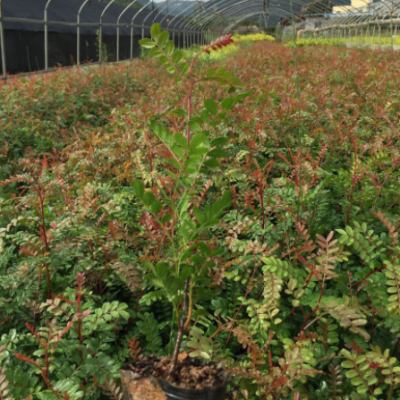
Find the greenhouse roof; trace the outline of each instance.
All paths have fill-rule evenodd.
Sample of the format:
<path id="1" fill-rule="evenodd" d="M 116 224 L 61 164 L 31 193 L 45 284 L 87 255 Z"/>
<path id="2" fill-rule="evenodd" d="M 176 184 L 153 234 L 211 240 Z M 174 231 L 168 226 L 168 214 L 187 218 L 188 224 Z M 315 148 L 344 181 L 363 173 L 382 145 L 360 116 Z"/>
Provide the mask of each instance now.
<path id="1" fill-rule="evenodd" d="M 4 29 L 43 31 L 47 21 L 48 31 L 67 32 L 74 32 L 78 24 L 83 32 L 92 31 L 102 23 L 104 34 L 113 34 L 117 26 L 121 35 L 129 35 L 132 30 L 139 35 L 146 29 L 146 36 L 152 23 L 157 22 L 172 31 L 204 31 L 228 32 L 243 20 L 260 16 L 266 25 L 271 21 L 276 21 L 280 18 L 290 21 L 293 17 L 298 18 L 322 16 L 330 20 L 328 24 L 339 23 L 351 23 L 376 19 L 398 18 L 400 14 L 400 0 L 382 1 L 374 4 L 371 0 L 218 0 L 186 0 L 170 0 L 159 2 L 152 0 L 133 0 L 125 6 L 115 4 L 115 0 L 109 0 L 109 4 L 93 0 L 2 0 Z M 333 8 L 343 10 L 333 14 Z M 349 2 L 357 2 L 357 8 Z"/>

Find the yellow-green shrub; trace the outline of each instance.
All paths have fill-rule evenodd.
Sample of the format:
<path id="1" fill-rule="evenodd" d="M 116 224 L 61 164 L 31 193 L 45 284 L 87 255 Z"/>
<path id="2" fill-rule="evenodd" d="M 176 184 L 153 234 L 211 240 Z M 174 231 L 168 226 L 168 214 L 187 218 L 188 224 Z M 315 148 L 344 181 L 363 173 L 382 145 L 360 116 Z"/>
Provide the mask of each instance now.
<path id="1" fill-rule="evenodd" d="M 250 41 L 275 41 L 275 39 L 273 36 L 265 34 L 266 33 L 258 33 L 256 34 L 249 34 L 243 35 L 235 34 L 232 38 L 233 40 L 237 42 Z"/>
<path id="2" fill-rule="evenodd" d="M 296 43 L 297 47 L 301 47 L 318 45 L 339 46 L 341 43 L 340 39 L 331 39 L 325 38 L 313 39 L 309 38 L 311 39 L 302 39 L 296 40 Z M 294 46 L 294 42 L 292 41 L 285 44 L 286 47 L 293 48 Z"/>
<path id="3" fill-rule="evenodd" d="M 390 36 L 382 36 L 379 42 L 379 37 L 375 36 L 374 37 L 370 36 L 365 37 L 363 36 L 355 36 L 357 37 L 346 38 L 346 42 L 350 43 L 354 43 L 370 45 L 370 44 L 375 45 L 390 45 L 392 44 L 392 40 Z M 400 45 L 400 37 L 394 37 L 393 40 L 393 44 L 396 45 Z"/>

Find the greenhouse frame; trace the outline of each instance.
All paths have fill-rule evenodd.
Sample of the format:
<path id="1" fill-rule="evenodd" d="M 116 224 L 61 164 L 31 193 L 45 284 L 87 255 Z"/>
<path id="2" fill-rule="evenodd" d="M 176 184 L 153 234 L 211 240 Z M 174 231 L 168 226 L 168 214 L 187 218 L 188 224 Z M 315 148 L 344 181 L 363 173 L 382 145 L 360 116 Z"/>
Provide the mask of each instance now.
<path id="1" fill-rule="evenodd" d="M 91 0 L 3 0 L 0 4 L 0 38 L 2 75 L 22 67 L 13 66 L 15 59 L 23 55 L 29 64 L 35 59 L 35 69 L 46 71 L 56 65 L 79 64 L 83 62 L 100 63 L 107 61 L 104 46 L 111 43 L 115 54 L 113 61 L 131 59 L 138 55 L 139 48 L 138 39 L 150 36 L 150 26 L 157 21 L 167 30 L 178 47 L 187 47 L 193 44 L 204 44 L 219 35 L 230 33 L 241 21 L 257 16 L 261 18 L 265 29 L 272 17 L 287 21 L 282 38 L 289 39 L 300 31 L 302 35 L 321 36 L 338 39 L 350 44 L 375 45 L 394 45 L 400 21 L 400 0 L 385 0 L 374 3 L 369 0 L 352 0 L 351 6 L 347 0 L 336 0 L 327 2 L 323 0 L 312 1 L 302 0 L 216 0 L 188 2 L 187 7 L 174 14 L 181 0 L 170 0 L 160 3 L 150 0 L 141 4 L 138 0 L 133 0 L 125 7 L 115 4 L 115 0 L 111 0 L 107 3 Z M 54 42 L 55 35 L 64 35 L 59 40 L 66 48 L 64 56 L 59 60 L 51 49 L 58 46 L 58 41 Z M 302 29 L 297 22 L 318 17 L 323 20 L 316 27 Z M 17 46 L 23 41 L 28 41 L 34 37 L 34 44 L 26 45 L 27 55 Z M 278 28 L 282 28 L 282 23 L 278 23 Z M 66 58 L 67 52 L 72 61 Z"/>

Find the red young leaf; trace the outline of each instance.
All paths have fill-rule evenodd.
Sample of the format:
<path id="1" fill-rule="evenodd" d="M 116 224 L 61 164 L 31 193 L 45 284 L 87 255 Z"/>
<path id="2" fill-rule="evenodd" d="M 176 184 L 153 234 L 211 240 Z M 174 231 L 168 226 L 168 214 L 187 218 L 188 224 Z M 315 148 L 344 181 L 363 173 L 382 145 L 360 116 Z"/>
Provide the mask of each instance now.
<path id="1" fill-rule="evenodd" d="M 87 317 L 91 314 L 91 310 L 86 310 L 85 312 L 81 313 L 76 313 L 75 316 L 77 320 L 81 320 Z"/>
<path id="2" fill-rule="evenodd" d="M 32 334 L 38 339 L 40 338 L 40 333 L 39 335 L 33 325 L 29 324 L 31 323 L 26 322 L 25 324 Z"/>
<path id="3" fill-rule="evenodd" d="M 31 364 L 35 366 L 40 369 L 42 369 L 41 368 L 37 362 L 30 357 L 24 355 L 20 353 L 13 351 L 14 355 L 20 360 Z"/>

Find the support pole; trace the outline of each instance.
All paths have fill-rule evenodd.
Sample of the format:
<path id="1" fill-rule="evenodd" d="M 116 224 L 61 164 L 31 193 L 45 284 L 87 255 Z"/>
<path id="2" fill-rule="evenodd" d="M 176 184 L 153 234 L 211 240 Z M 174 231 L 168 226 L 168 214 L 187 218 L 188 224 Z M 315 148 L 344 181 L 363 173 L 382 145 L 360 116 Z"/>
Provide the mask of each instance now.
<path id="1" fill-rule="evenodd" d="M 81 17 L 81 13 L 86 4 L 92 0 L 85 0 L 80 8 L 78 12 L 77 19 L 77 64 L 79 67 L 80 63 L 80 31 Z"/>
<path id="2" fill-rule="evenodd" d="M 44 42 L 45 62 L 45 71 L 48 71 L 49 65 L 49 58 L 48 39 L 48 8 L 52 0 L 48 0 L 45 7 L 44 14 Z"/>
<path id="3" fill-rule="evenodd" d="M 375 27 L 374 25 L 371 39 L 371 44 L 373 47 L 374 43 L 374 37 L 375 31 Z"/>
<path id="4" fill-rule="evenodd" d="M 116 47 L 117 45 L 116 54 L 116 60 L 118 63 L 120 56 L 120 22 L 121 18 L 130 7 L 138 1 L 139 0 L 133 0 L 119 15 L 117 21 L 117 40 Z M 134 16 L 131 22 L 131 49 L 130 54 L 131 52 L 131 57 L 132 59 L 133 47 L 133 25 L 134 27 L 133 21 L 135 16 Z"/>
<path id="5" fill-rule="evenodd" d="M 135 26 L 134 22 L 138 14 L 140 14 L 146 7 L 152 3 L 152 0 L 148 2 L 135 13 L 131 20 L 131 56 L 133 53 L 133 31 Z M 129 4 L 127 8 L 121 13 L 118 19 L 118 24 L 119 26 L 119 21 L 123 13 L 130 7 L 139 0 L 133 0 L 133 2 Z M 117 61 L 119 61 L 119 35 L 117 38 Z M 143 38 L 144 36 L 144 28 L 143 26 L 142 36 Z"/>
<path id="6" fill-rule="evenodd" d="M 2 74 L 5 79 L 6 76 L 6 60 L 5 45 L 4 32 L 3 13 L 2 4 L 2 0 L 0 0 L 0 44 L 1 48 L 2 66 Z"/>
<path id="7" fill-rule="evenodd" d="M 102 43 L 103 33 L 103 21 L 104 15 L 107 10 L 115 1 L 116 0 L 111 0 L 110 3 L 107 4 L 102 13 L 100 18 L 99 33 L 99 62 L 101 63 L 103 62 L 102 47 L 103 41 Z"/>
<path id="8" fill-rule="evenodd" d="M 381 46 L 381 27 L 379 24 L 378 33 L 379 37 L 378 42 L 379 46 Z"/>
<path id="9" fill-rule="evenodd" d="M 131 28 L 130 37 L 130 60 L 134 59 L 133 58 L 133 54 L 134 40 L 134 28 L 133 23 L 131 23 L 131 27 L 129 28 Z"/>
<path id="10" fill-rule="evenodd" d="M 393 29 L 393 8 L 391 8 L 390 13 L 390 27 L 391 43 L 391 48 L 393 52 L 394 50 L 394 46 Z"/>

